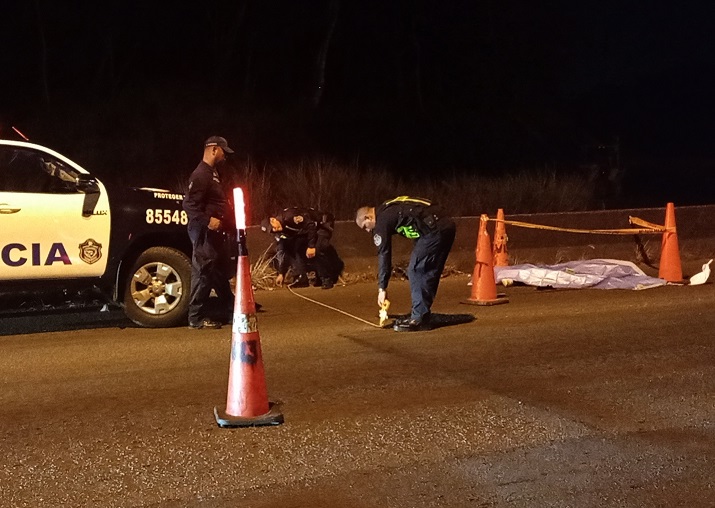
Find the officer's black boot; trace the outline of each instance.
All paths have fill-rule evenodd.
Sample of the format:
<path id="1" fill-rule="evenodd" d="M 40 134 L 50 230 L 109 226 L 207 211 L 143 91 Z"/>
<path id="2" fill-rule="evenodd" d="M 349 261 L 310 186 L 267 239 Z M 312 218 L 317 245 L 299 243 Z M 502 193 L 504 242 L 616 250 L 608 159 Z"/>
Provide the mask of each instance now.
<path id="1" fill-rule="evenodd" d="M 430 314 L 426 314 L 420 318 L 413 318 L 406 320 L 397 320 L 393 326 L 393 330 L 398 332 L 407 331 L 420 331 L 429 330 L 432 328 L 430 324 Z"/>

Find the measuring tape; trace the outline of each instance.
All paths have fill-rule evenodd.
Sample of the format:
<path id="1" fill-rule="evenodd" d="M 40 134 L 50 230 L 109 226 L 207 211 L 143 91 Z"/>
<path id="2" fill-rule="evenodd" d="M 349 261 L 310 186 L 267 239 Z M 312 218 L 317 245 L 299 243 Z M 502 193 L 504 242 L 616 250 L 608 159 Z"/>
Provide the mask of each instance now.
<path id="1" fill-rule="evenodd" d="M 324 307 L 335 311 L 345 315 L 361 322 L 377 328 L 382 328 L 382 325 L 378 325 L 370 322 L 361 318 L 339 309 L 328 305 L 313 299 L 307 297 L 294 291 L 289 285 L 288 289 L 295 295 L 303 299 Z M 381 321 L 382 324 L 382 318 Z"/>

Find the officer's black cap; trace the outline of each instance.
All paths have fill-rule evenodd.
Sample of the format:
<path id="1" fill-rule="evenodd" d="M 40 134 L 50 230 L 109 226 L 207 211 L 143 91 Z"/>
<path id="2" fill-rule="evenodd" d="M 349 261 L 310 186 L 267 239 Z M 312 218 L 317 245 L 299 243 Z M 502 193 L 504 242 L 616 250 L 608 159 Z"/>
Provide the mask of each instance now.
<path id="1" fill-rule="evenodd" d="M 220 136 L 211 136 L 204 142 L 204 147 L 217 146 L 221 147 L 225 152 L 231 154 L 235 152 L 229 147 L 226 139 Z"/>

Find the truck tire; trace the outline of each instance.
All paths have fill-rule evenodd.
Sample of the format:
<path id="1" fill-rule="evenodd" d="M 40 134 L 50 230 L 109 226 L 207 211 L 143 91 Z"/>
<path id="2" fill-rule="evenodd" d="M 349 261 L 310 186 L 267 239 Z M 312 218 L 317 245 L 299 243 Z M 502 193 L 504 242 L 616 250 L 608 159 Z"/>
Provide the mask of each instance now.
<path id="1" fill-rule="evenodd" d="M 182 251 L 167 247 L 152 247 L 143 252 L 134 263 L 125 280 L 123 294 L 124 310 L 128 318 L 137 324 L 146 327 L 172 327 L 187 323 L 188 310 L 190 295 L 191 261 Z"/>

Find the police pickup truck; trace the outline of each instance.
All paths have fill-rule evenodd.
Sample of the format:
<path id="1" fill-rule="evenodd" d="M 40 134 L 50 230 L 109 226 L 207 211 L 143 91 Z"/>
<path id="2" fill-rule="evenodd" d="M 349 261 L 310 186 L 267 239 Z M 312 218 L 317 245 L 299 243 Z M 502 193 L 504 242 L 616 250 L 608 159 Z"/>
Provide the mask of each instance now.
<path id="1" fill-rule="evenodd" d="M 186 323 L 191 273 L 191 247 L 186 228 L 188 218 L 182 207 L 183 194 L 157 189 L 141 188 L 107 189 L 100 180 L 74 162 L 54 151 L 34 143 L 0 139 L 0 295 L 35 293 L 60 288 L 64 291 L 90 289 L 121 305 L 129 318 L 139 325 L 149 327 L 168 327 Z"/>

